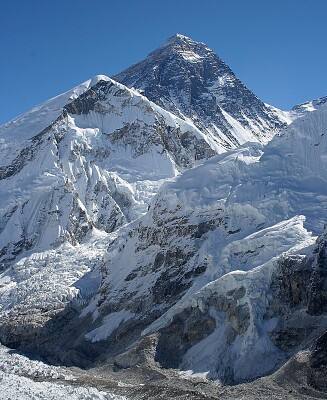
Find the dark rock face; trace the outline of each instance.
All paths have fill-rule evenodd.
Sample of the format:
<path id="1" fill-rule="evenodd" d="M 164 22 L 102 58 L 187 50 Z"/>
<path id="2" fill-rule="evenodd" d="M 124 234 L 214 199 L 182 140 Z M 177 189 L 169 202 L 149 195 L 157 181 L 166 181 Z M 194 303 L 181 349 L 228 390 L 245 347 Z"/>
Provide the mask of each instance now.
<path id="1" fill-rule="evenodd" d="M 315 317 L 327 312 L 327 250 L 326 229 L 323 234 L 319 236 L 312 258 L 289 257 L 282 261 L 279 268 L 272 281 L 272 286 L 274 293 L 274 297 L 279 300 L 274 306 L 274 311 L 279 314 L 284 314 L 292 310 L 307 308 L 307 313 Z"/>
<path id="2" fill-rule="evenodd" d="M 114 85 L 114 83 L 109 81 L 100 81 L 98 83 L 71 102 L 63 108 L 69 113 L 78 115 L 87 114 L 91 111 L 94 111 L 100 114 L 104 114 L 108 112 L 107 107 L 101 106 L 101 101 L 107 100 L 107 96 Z"/>
<path id="3" fill-rule="evenodd" d="M 223 230 L 223 225 L 222 210 L 218 208 L 214 214 L 210 216 L 208 221 L 204 221 L 203 215 L 192 212 L 192 223 L 189 219 L 190 216 L 184 215 L 180 217 L 163 212 L 163 216 L 157 209 L 153 214 L 154 225 L 149 226 L 141 221 L 121 244 L 122 253 L 131 246 L 135 257 L 130 263 L 135 266 L 131 273 L 126 274 L 123 286 L 116 295 L 112 296 L 112 289 L 110 274 L 114 272 L 109 269 L 109 275 L 104 277 L 108 282 L 103 288 L 101 295 L 104 300 L 103 306 L 110 303 L 110 312 L 117 311 L 127 307 L 134 312 L 157 318 L 166 310 L 178 301 L 186 291 L 193 283 L 194 279 L 204 274 L 207 268 L 206 261 L 198 257 L 197 252 L 208 235 L 218 227 Z M 146 286 L 146 279 L 153 281 L 147 291 L 146 298 L 140 289 L 135 290 L 135 281 L 143 281 Z"/>
<path id="4" fill-rule="evenodd" d="M 310 293 L 309 297 L 308 310 L 309 314 L 314 315 L 320 315 L 325 312 L 327 312 L 327 235 L 326 230 L 324 234 L 320 236 L 315 253 L 315 262 L 313 267 L 313 271 L 310 282 Z"/>
<path id="5" fill-rule="evenodd" d="M 278 317 L 278 323 L 275 329 L 269 334 L 272 341 L 276 346 L 284 351 L 291 349 L 295 349 L 301 345 L 307 337 L 315 329 L 307 324 L 297 324 L 297 318 L 291 319 L 296 312 L 300 313 L 307 308 L 310 291 L 310 280 L 312 273 L 312 259 L 305 259 L 296 257 L 289 257 L 281 261 L 272 279 L 271 285 L 272 291 L 272 298 L 270 302 L 268 311 L 265 318 Z"/>
<path id="6" fill-rule="evenodd" d="M 241 81 L 237 79 L 228 66 L 211 50 L 204 43 L 199 43 L 178 34 L 169 39 L 163 45 L 153 52 L 144 60 L 113 77 L 117 81 L 129 87 L 134 87 L 141 90 L 147 98 L 169 111 L 182 118 L 191 118 L 199 129 L 213 136 L 221 148 L 228 149 L 237 147 L 240 143 L 226 114 L 235 119 L 255 140 L 264 141 L 271 137 L 271 133 L 279 130 L 285 125 L 273 110 L 269 108 L 254 95 Z"/>
<path id="7" fill-rule="evenodd" d="M 327 392 L 327 330 L 317 341 L 310 355 L 309 363 L 310 367 L 310 376 L 309 380 L 310 384 L 319 389 Z"/>
<path id="8" fill-rule="evenodd" d="M 298 256 L 288 257 L 280 262 L 279 266 L 273 276 L 271 284 L 272 292 L 272 299 L 266 317 L 278 316 L 279 321 L 275 329 L 270 335 L 273 342 L 280 348 L 287 350 L 299 348 L 305 348 L 311 341 L 317 337 L 323 328 L 325 323 L 319 317 L 324 315 L 327 310 L 327 290 L 326 235 L 326 231 L 319 237 L 312 257 L 300 257 Z"/>
<path id="9" fill-rule="evenodd" d="M 181 313 L 175 316 L 169 326 L 161 329 L 156 349 L 155 361 L 159 362 L 162 367 L 167 368 L 178 368 L 182 361 L 184 355 L 188 349 L 212 333 L 216 326 L 215 321 L 210 315 L 203 313 L 198 309 L 186 309 Z"/>
<path id="10" fill-rule="evenodd" d="M 272 305 L 271 309 L 275 313 L 280 315 L 288 313 L 290 309 L 300 309 L 307 306 L 309 297 L 310 284 L 310 280 L 312 273 L 312 265 L 313 259 L 309 260 L 294 256 L 295 257 L 289 257 L 281 261 L 277 270 L 273 277 L 271 285 L 275 301 Z"/>

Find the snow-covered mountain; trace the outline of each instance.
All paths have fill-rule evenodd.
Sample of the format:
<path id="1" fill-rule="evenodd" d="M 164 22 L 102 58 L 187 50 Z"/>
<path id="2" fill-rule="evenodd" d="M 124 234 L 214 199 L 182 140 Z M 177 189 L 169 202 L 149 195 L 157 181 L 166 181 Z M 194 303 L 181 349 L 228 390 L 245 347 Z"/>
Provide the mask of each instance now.
<path id="1" fill-rule="evenodd" d="M 271 371 L 302 343 L 304 329 L 309 330 L 311 340 L 327 327 L 326 298 L 322 294 L 326 284 L 325 263 L 322 255 L 323 273 L 319 275 L 319 295 L 323 305 L 312 312 L 308 299 L 315 296 L 314 290 L 315 263 L 309 259 L 318 250 L 312 250 L 316 234 L 322 232 L 327 216 L 326 169 L 326 143 L 327 107 L 323 107 L 294 123 L 266 146 L 251 145 L 212 158 L 201 166 L 190 170 L 165 185 L 155 197 L 147 214 L 122 233 L 108 255 L 99 293 L 81 315 L 92 315 L 92 321 L 84 337 L 94 343 L 105 340 L 111 353 L 117 351 L 117 337 L 121 337 L 125 347 L 127 342 L 123 332 L 129 331 L 130 344 L 152 334 L 157 335 L 156 360 L 164 366 L 209 373 L 211 377 L 233 382 L 253 378 Z M 291 340 L 292 330 L 298 330 L 297 339 Z M 288 276 L 289 282 L 283 280 L 280 276 Z M 283 300 L 283 296 L 289 296 L 289 302 Z M 285 323 L 285 314 L 290 320 Z"/>
<path id="2" fill-rule="evenodd" d="M 6 264 L 25 251 L 47 250 L 67 240 L 73 244 L 78 244 L 93 227 L 110 232 L 145 212 L 149 201 L 163 181 L 194 165 L 199 160 L 208 158 L 216 153 L 215 144 L 193 125 L 182 120 L 157 106 L 138 93 L 103 76 L 98 76 L 70 91 L 46 102 L 0 128 L 1 163 L 0 170 L 0 254 L 2 262 Z"/>
<path id="3" fill-rule="evenodd" d="M 82 365 L 93 359 L 114 363 L 116 369 L 132 368 L 145 360 L 158 363 L 163 367 L 191 370 L 228 383 L 234 383 L 270 373 L 297 351 L 307 347 L 327 329 L 326 267 L 326 231 L 316 240 L 326 220 L 326 144 L 327 108 L 324 106 L 296 121 L 265 146 L 253 144 L 213 157 L 198 167 L 188 170 L 163 186 L 152 200 L 148 213 L 111 234 L 95 234 L 75 249 L 62 245 L 59 249 L 22 259 L 1 276 L 2 318 L 0 340 L 12 346 L 20 345 L 31 351 L 36 351 L 58 361 Z M 45 284 L 47 275 L 54 281 Z"/>
<path id="4" fill-rule="evenodd" d="M 298 351 L 311 345 L 327 328 L 326 222 L 327 218 L 327 101 L 323 98 L 297 106 L 287 113 L 264 104 L 248 90 L 209 48 L 181 35 L 175 35 L 145 60 L 116 76 L 120 83 L 104 76 L 98 76 L 18 117 L 0 128 L 0 342 L 41 355 L 53 362 L 84 366 L 100 361 L 112 366 L 114 371 L 145 365 L 150 368 L 177 368 L 228 383 L 235 383 L 268 374 Z M 314 379 L 321 381 L 320 369 Z"/>
<path id="5" fill-rule="evenodd" d="M 116 77 L 128 85 L 144 89 L 145 97 L 137 90 L 128 88 L 104 76 L 98 76 L 61 95 L 42 104 L 0 127 L 0 148 L 2 157 L 0 163 L 0 262 L 4 267 L 19 256 L 37 251 L 50 249 L 66 241 L 76 246 L 92 228 L 111 232 L 146 212 L 149 201 L 164 181 L 216 154 L 246 141 L 265 142 L 294 116 L 265 105 L 240 82 L 226 65 L 207 47 L 181 35 L 175 35 L 140 64 Z"/>
<path id="6" fill-rule="evenodd" d="M 265 104 L 260 100 L 238 79 L 227 65 L 210 49 L 203 43 L 194 41 L 186 36 L 176 34 L 170 38 L 157 49 L 149 54 L 147 58 L 113 77 L 117 81 L 129 87 L 133 87 L 142 91 L 146 97 L 163 108 L 186 120 L 190 120 L 203 132 L 215 141 L 219 147 L 220 152 L 237 147 L 247 141 L 266 143 L 271 139 L 274 134 L 291 121 L 291 116 L 287 113 Z"/>

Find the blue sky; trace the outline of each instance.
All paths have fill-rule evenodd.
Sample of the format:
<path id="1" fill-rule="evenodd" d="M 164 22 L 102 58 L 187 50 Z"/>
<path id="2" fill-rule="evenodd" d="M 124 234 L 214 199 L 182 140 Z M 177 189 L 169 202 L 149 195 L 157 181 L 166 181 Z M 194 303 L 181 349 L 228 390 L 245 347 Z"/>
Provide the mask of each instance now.
<path id="1" fill-rule="evenodd" d="M 262 100 L 283 109 L 288 109 L 294 105 L 307 100 L 327 95 L 327 26 L 326 22 L 327 0 L 160 0 L 3 0 L 1 4 L 0 23 L 0 77 L 1 81 L 0 102 L 0 125 L 37 104 L 71 88 L 97 74 L 112 75 L 142 59 L 165 40 L 177 32 L 206 43 L 226 62 L 240 79 Z"/>

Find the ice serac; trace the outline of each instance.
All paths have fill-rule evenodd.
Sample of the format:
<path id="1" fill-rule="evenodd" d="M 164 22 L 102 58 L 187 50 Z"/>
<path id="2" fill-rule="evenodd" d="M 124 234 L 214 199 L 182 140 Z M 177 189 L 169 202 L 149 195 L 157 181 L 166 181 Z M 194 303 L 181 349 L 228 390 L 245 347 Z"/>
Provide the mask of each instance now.
<path id="1" fill-rule="evenodd" d="M 35 108 L 0 128 L 0 149 L 1 153 L 0 178 L 0 259 L 5 266 L 26 251 L 38 251 L 47 250 L 67 241 L 74 245 L 81 242 L 87 233 L 93 228 L 111 232 L 145 212 L 150 199 L 163 181 L 194 165 L 200 159 L 205 159 L 215 154 L 214 145 L 193 125 L 184 121 L 155 105 L 139 93 L 103 76 L 97 76 L 74 89 Z"/>
<path id="2" fill-rule="evenodd" d="M 248 145 L 212 158 L 202 165 L 187 171 L 165 185 L 154 198 L 147 214 L 121 233 L 108 254 L 102 278 L 101 290 L 80 316 L 91 316 L 92 322 L 85 333 L 85 339 L 102 350 L 101 342 L 106 341 L 109 354 L 116 354 L 146 337 L 156 337 L 154 360 L 165 367 L 179 368 L 207 374 L 228 384 L 255 378 L 269 373 L 283 363 L 290 355 L 312 343 L 327 327 L 326 298 L 324 291 L 326 287 L 325 234 L 315 243 L 315 234 L 322 232 L 327 218 L 326 207 L 326 144 L 327 108 L 324 106 L 293 123 L 264 147 L 258 144 Z M 116 357 L 117 366 L 133 364 L 131 351 L 121 357 Z"/>
<path id="3" fill-rule="evenodd" d="M 142 91 L 146 97 L 163 108 L 186 120 L 192 120 L 198 128 L 216 142 L 221 152 L 226 150 L 235 148 L 247 141 L 253 141 L 263 143 L 268 142 L 276 132 L 290 122 L 290 115 L 266 104 L 260 100 L 238 79 L 227 65 L 210 49 L 203 43 L 194 41 L 180 34 L 176 34 L 170 38 L 160 47 L 149 54 L 147 58 L 113 77 L 116 80 L 129 87 L 133 87 Z"/>

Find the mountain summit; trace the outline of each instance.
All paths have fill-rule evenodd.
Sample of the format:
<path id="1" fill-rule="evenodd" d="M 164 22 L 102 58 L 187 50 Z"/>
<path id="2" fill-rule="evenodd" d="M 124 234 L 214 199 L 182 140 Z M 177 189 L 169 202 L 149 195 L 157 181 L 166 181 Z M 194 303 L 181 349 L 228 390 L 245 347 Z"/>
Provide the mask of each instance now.
<path id="1" fill-rule="evenodd" d="M 177 50 L 175 51 L 184 50 L 188 50 L 195 51 L 202 47 L 205 51 L 211 51 L 205 44 L 201 42 L 197 42 L 190 38 L 181 34 L 177 33 L 169 38 L 156 50 L 154 52 L 160 49 L 161 48 L 169 47 L 171 49 L 175 48 Z"/>
<path id="2" fill-rule="evenodd" d="M 254 141 L 262 143 L 269 141 L 274 134 L 286 125 L 288 118 L 287 114 L 265 104 L 260 100 L 239 80 L 228 66 L 208 47 L 204 43 L 195 41 L 180 34 L 176 34 L 168 39 L 158 48 L 149 54 L 147 58 L 113 77 L 117 81 L 129 87 L 133 87 L 142 91 L 146 97 L 163 108 L 186 120 L 192 119 L 196 126 L 214 140 L 221 151 L 234 148 L 247 141 Z"/>

